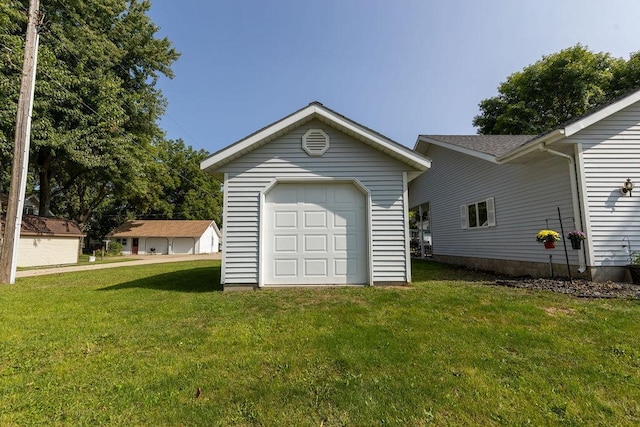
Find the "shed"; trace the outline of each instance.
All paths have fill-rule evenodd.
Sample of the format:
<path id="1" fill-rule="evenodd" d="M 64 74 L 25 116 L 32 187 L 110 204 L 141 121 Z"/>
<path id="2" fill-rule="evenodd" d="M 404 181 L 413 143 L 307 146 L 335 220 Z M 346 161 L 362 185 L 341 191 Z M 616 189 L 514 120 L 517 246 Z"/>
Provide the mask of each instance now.
<path id="1" fill-rule="evenodd" d="M 123 245 L 123 254 L 206 254 L 219 252 L 220 240 L 220 232 L 214 220 L 131 220 L 124 223 L 108 234 L 108 237 Z"/>
<path id="2" fill-rule="evenodd" d="M 75 221 L 59 218 L 23 215 L 21 224 L 20 237 L 17 256 L 17 267 L 25 267 L 70 264 L 77 264 L 81 241 L 85 235 Z M 2 218 L 2 230 L 4 230 L 5 222 Z"/>
<path id="3" fill-rule="evenodd" d="M 201 162 L 201 167 L 224 183 L 223 246 L 221 281 L 225 289 L 233 289 L 295 285 L 369 285 L 385 283 L 406 283 L 411 281 L 407 195 L 408 183 L 430 166 L 430 161 L 421 155 L 360 124 L 316 102 L 315 102 L 225 148 Z"/>
<path id="4" fill-rule="evenodd" d="M 636 91 L 542 135 L 419 135 L 415 150 L 433 159 L 433 167 L 410 184 L 409 195 L 411 208 L 420 214 L 418 218 L 428 222 L 434 259 L 514 275 L 550 276 L 580 276 L 599 281 L 627 279 L 625 266 L 630 260 L 630 254 L 640 250 L 640 198 L 633 192 L 621 190 L 627 180 L 637 184 L 640 180 L 640 91 Z M 546 250 L 534 238 L 540 229 L 561 230 L 560 219 L 565 232 L 562 240 L 553 250 Z M 583 231 L 588 236 L 579 249 L 573 249 L 566 236 L 572 230 Z M 566 268 L 565 245 L 567 243 L 570 272 Z"/>

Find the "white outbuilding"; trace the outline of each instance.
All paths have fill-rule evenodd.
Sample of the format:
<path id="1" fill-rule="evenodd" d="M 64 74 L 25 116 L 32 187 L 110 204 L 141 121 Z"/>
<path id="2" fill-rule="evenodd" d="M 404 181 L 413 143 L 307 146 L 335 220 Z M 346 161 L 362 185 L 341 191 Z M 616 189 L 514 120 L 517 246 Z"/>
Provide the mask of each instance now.
<path id="1" fill-rule="evenodd" d="M 217 152 L 201 163 L 201 168 L 217 177 L 224 185 L 223 247 L 221 280 L 225 289 L 301 285 L 367 285 L 411 282 L 409 244 L 408 183 L 430 167 L 430 161 L 421 155 L 364 126 L 357 123 L 315 102 Z"/>

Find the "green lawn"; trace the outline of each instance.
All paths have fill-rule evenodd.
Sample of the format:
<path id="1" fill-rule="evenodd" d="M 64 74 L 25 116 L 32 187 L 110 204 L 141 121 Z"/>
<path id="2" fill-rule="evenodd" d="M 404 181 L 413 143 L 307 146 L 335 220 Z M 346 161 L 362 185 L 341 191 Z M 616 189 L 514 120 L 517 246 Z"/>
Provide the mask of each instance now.
<path id="1" fill-rule="evenodd" d="M 414 262 L 414 285 L 401 288 L 350 288 L 290 289 L 227 293 L 219 292 L 219 261 L 197 261 L 117 268 L 19 279 L 15 285 L 0 286 L 0 425 L 229 425 L 302 426 L 357 425 L 640 425 L 640 302 L 627 300 L 583 300 L 551 293 L 487 286 L 480 277 L 431 262 Z"/>

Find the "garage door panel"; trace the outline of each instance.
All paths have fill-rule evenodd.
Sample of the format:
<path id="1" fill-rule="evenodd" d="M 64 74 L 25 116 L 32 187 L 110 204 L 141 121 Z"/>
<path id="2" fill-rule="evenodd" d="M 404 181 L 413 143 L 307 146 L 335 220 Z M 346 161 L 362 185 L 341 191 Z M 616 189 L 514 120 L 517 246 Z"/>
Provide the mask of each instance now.
<path id="1" fill-rule="evenodd" d="M 288 211 L 275 211 L 275 228 L 278 229 L 288 228 L 289 229 L 297 229 L 297 216 L 299 214 L 295 211 Z"/>
<path id="2" fill-rule="evenodd" d="M 327 235 L 303 235 L 304 243 L 304 251 L 309 252 L 318 252 L 327 253 L 328 250 L 327 245 Z"/>
<path id="3" fill-rule="evenodd" d="M 328 259 L 304 259 L 304 275 L 307 277 L 318 277 L 325 278 L 328 274 Z"/>
<path id="4" fill-rule="evenodd" d="M 293 259 L 275 259 L 274 262 L 274 276 L 277 278 L 281 278 L 285 279 L 289 278 L 296 278 L 298 275 L 297 260 Z"/>
<path id="5" fill-rule="evenodd" d="M 297 253 L 297 235 L 276 235 L 274 237 L 275 243 L 274 247 L 276 253 Z"/>
<path id="6" fill-rule="evenodd" d="M 366 196 L 351 184 L 312 184 L 308 183 L 292 184 L 277 184 L 265 197 L 265 221 L 263 233 L 266 242 L 263 281 L 266 285 L 307 284 L 332 284 L 367 283 L 367 274 L 366 225 Z"/>
<path id="7" fill-rule="evenodd" d="M 304 227 L 309 228 L 327 228 L 327 212 L 323 211 L 312 211 L 304 210 Z"/>

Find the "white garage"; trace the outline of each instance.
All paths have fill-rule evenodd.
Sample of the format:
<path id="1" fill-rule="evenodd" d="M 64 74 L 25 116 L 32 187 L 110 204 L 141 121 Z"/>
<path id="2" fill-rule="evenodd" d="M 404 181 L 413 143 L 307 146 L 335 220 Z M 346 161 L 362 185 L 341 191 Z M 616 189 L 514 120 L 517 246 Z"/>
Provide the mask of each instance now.
<path id="1" fill-rule="evenodd" d="M 126 255 L 159 254 L 170 254 L 180 255 L 218 253 L 221 234 L 214 220 L 132 220 L 124 223 L 106 236 L 123 245 L 122 253 Z"/>
<path id="2" fill-rule="evenodd" d="M 352 183 L 336 183 L 328 182 L 318 183 L 309 182 L 305 183 L 278 183 L 265 194 L 265 226 L 263 230 L 265 246 L 264 285 L 319 284 L 368 284 L 367 244 L 368 240 L 367 226 L 368 222 L 366 196 L 365 192 Z"/>
<path id="3" fill-rule="evenodd" d="M 223 233 L 221 280 L 225 290 L 298 285 L 351 285 L 400 284 L 412 281 L 409 248 L 408 183 L 430 167 L 430 161 L 423 156 L 315 102 L 219 151 L 203 161 L 200 166 L 224 184 Z"/>

